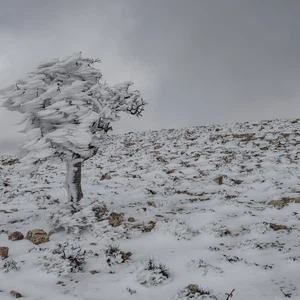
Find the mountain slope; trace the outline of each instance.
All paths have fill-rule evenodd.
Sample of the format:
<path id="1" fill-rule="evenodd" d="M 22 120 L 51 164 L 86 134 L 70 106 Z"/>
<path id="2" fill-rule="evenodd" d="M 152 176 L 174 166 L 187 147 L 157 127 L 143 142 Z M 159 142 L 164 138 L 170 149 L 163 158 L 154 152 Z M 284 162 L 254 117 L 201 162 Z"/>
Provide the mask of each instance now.
<path id="1" fill-rule="evenodd" d="M 17 173 L 17 163 L 7 163 L 10 158 L 4 157 L 0 172 L 1 209 L 0 214 L 0 246 L 9 246 L 9 257 L 0 262 L 0 299 L 11 299 L 10 290 L 16 290 L 28 299 L 106 299 L 227 299 L 226 294 L 234 290 L 232 299 L 299 299 L 300 261 L 300 189 L 299 168 L 300 120 L 275 120 L 268 121 L 196 127 L 172 130 L 153 131 L 112 136 L 104 141 L 99 155 L 86 162 L 83 168 L 83 189 L 85 196 L 82 202 L 83 212 L 70 217 L 64 203 L 67 197 L 64 187 L 65 166 L 60 164 L 54 165 L 45 165 L 32 177 Z M 7 236 L 10 232 L 19 231 L 25 235 L 29 229 L 42 229 L 51 233 L 49 242 L 36 246 L 30 240 L 10 241 Z M 73 257 L 80 255 L 86 262 L 78 272 L 72 273 L 68 256 Z M 61 244 L 67 254 L 64 259 L 56 244 Z M 15 261 L 19 269 L 15 270 L 5 262 Z M 204 289 L 201 293 L 196 287 L 185 288 L 190 284 L 195 284 Z M 88 229 L 82 231 L 82 221 Z M 63 227 L 68 231 L 57 230 Z"/>

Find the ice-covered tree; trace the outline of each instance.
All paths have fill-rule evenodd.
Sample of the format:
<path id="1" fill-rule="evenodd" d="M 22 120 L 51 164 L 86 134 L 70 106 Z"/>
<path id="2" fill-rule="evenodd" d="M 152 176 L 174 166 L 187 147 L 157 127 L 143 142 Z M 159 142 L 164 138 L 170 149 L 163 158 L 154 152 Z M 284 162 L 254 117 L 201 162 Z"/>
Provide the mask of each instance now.
<path id="1" fill-rule="evenodd" d="M 83 58 L 80 52 L 63 59 L 56 59 L 40 64 L 36 69 L 14 85 L 0 91 L 0 99 L 4 100 L 3 106 L 12 111 L 18 111 L 24 114 L 24 130 L 27 134 L 26 141 L 22 147 L 22 154 L 21 162 L 28 171 L 33 171 L 46 160 L 59 159 L 66 162 L 66 179 L 65 183 L 68 194 L 68 199 L 75 207 L 83 196 L 81 185 L 81 173 L 82 163 L 96 154 L 104 134 L 111 129 L 110 123 L 119 120 L 121 111 L 140 117 L 146 103 L 142 99 L 139 91 L 131 89 L 133 82 L 126 82 L 110 86 L 101 80 L 102 75 L 99 69 L 95 68 L 95 63 L 99 63 L 98 59 Z"/>

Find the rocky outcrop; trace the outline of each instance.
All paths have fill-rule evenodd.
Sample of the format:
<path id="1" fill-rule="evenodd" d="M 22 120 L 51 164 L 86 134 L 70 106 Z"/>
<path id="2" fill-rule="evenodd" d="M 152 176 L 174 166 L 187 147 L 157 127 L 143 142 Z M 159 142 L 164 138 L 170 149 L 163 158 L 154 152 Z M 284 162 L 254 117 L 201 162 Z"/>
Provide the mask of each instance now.
<path id="1" fill-rule="evenodd" d="M 16 298 L 20 298 L 23 297 L 20 293 L 14 290 L 13 289 L 10 293 L 10 295 Z"/>
<path id="2" fill-rule="evenodd" d="M 12 233 L 8 236 L 8 239 L 12 241 L 16 241 L 24 239 L 24 236 L 21 232 L 17 231 Z"/>
<path id="3" fill-rule="evenodd" d="M 0 247 L 0 258 L 4 258 L 4 259 L 8 257 L 9 249 L 8 247 Z"/>
<path id="4" fill-rule="evenodd" d="M 121 225 L 124 219 L 124 213 L 118 213 L 112 212 L 109 217 L 109 225 L 111 225 L 113 227 L 117 227 Z"/>
<path id="5" fill-rule="evenodd" d="M 32 229 L 34 230 L 29 230 L 25 238 L 29 240 L 36 245 L 38 245 L 44 243 L 49 242 L 49 236 L 44 230 L 38 229 Z"/>

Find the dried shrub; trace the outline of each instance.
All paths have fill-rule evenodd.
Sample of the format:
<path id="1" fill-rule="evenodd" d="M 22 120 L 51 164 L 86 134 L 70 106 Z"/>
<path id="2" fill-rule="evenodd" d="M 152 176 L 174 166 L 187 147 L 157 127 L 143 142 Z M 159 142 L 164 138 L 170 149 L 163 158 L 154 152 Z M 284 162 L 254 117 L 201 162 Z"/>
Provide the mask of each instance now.
<path id="1" fill-rule="evenodd" d="M 200 287 L 196 284 L 190 284 L 185 288 L 181 290 L 180 290 L 174 298 L 174 300 L 176 299 L 189 300 L 218 300 L 218 298 L 214 295 L 213 294 L 211 290 L 202 288 Z"/>
<path id="2" fill-rule="evenodd" d="M 108 245 L 105 251 L 106 260 L 106 264 L 107 262 L 108 266 L 112 266 L 116 264 L 120 264 L 126 262 L 132 255 L 132 253 L 130 252 L 125 252 L 120 250 L 119 246 L 113 245 Z"/>
<path id="3" fill-rule="evenodd" d="M 140 284 L 148 286 L 154 286 L 168 282 L 171 280 L 171 276 L 169 271 L 167 267 L 164 265 L 155 261 L 154 259 L 150 259 L 145 262 L 145 263 L 139 270 L 137 276 L 137 280 Z"/>
<path id="4" fill-rule="evenodd" d="M 91 252 L 88 253 L 84 250 L 79 245 L 75 243 L 71 244 L 67 242 L 63 244 L 57 244 L 54 249 L 50 250 L 42 250 L 45 254 L 41 256 L 37 263 L 37 264 L 42 266 L 42 269 L 47 271 L 49 273 L 55 273 L 58 275 L 66 275 L 70 273 L 82 272 L 86 261 L 85 261 L 88 254 L 91 254 Z"/>
<path id="5" fill-rule="evenodd" d="M 197 260 L 192 260 L 187 264 L 188 269 L 195 271 L 199 271 L 203 274 L 201 275 L 206 275 L 206 274 L 211 272 L 216 274 L 220 274 L 224 271 L 220 268 L 212 265 L 201 259 Z"/>
<path id="6" fill-rule="evenodd" d="M 8 260 L 6 260 L 3 266 L 3 269 L 5 273 L 7 273 L 11 271 L 17 271 L 21 268 L 17 265 L 17 262 L 12 259 Z"/>

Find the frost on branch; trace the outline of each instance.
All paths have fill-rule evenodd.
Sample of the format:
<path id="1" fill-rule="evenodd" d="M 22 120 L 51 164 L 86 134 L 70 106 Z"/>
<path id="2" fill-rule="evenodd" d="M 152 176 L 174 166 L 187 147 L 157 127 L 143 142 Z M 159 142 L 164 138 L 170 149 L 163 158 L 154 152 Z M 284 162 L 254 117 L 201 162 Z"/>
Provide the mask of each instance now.
<path id="1" fill-rule="evenodd" d="M 21 112 L 24 116 L 24 132 L 28 134 L 26 141 L 22 148 L 23 157 L 21 161 L 24 170 L 33 171 L 45 160 L 59 159 L 66 162 L 67 171 L 65 185 L 68 192 L 68 200 L 76 204 L 83 196 L 81 188 L 81 167 L 83 162 L 96 154 L 104 135 L 111 129 L 110 123 L 119 120 L 121 111 L 139 117 L 143 111 L 146 103 L 142 99 L 139 91 L 130 89 L 133 83 L 129 81 L 111 86 L 101 81 L 102 73 L 93 66 L 100 61 L 82 57 L 81 52 L 71 56 L 61 59 L 55 59 L 41 64 L 32 72 L 12 86 L 0 91 L 0 100 L 4 101 L 3 106 L 10 110 Z"/>
<path id="2" fill-rule="evenodd" d="M 78 235 L 82 233 L 87 230 L 91 229 L 94 224 L 103 221 L 107 216 L 107 210 L 106 205 L 102 202 L 96 200 L 87 204 L 83 201 L 82 201 L 78 211 L 72 213 L 68 207 L 63 208 L 61 207 L 54 211 L 49 214 L 49 221 L 52 231 L 58 231 L 63 230 L 71 234 Z"/>
<path id="3" fill-rule="evenodd" d="M 179 240 L 184 239 L 189 240 L 194 236 L 198 234 L 199 233 L 194 231 L 184 222 L 186 221 L 182 221 L 175 219 L 171 221 L 161 221 L 157 222 L 155 227 L 154 232 L 156 232 L 164 234 L 169 234 L 174 236 Z"/>

